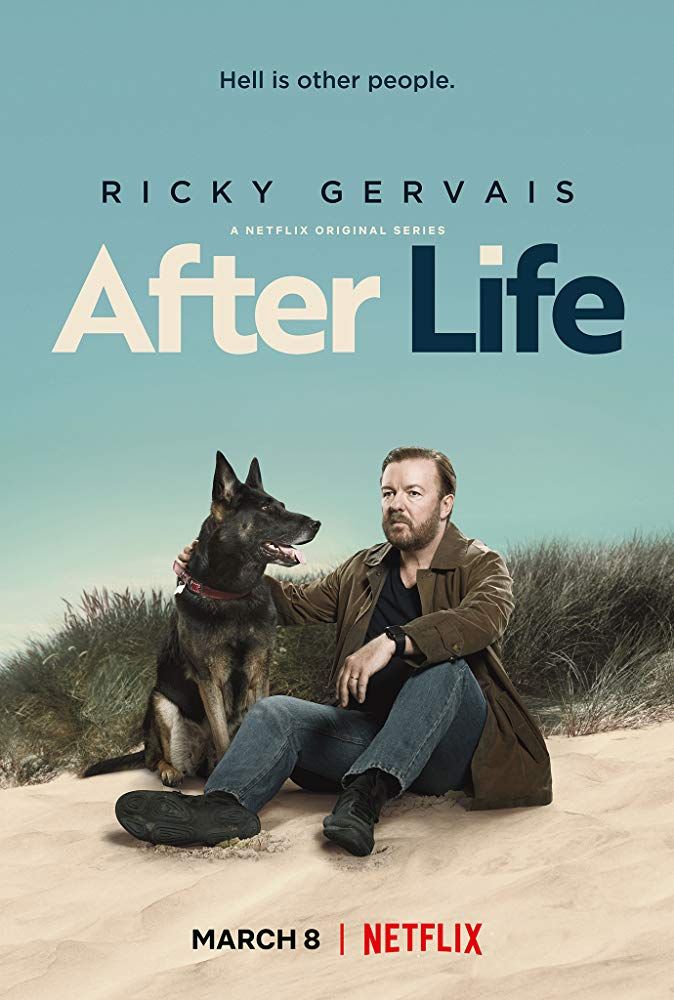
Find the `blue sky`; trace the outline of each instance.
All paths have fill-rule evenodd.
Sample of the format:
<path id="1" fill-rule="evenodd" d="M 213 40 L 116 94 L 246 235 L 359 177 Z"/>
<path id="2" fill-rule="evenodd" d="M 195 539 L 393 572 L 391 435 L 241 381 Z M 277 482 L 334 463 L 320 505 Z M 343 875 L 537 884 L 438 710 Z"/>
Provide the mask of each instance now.
<path id="1" fill-rule="evenodd" d="M 602 540 L 672 529 L 672 400 L 671 9 L 667 4 L 568 3 L 564 12 L 537 3 L 342 4 L 327 16 L 316 4 L 182 5 L 169 3 L 116 3 L 113 13 L 94 3 L 32 4 L 5 14 L 8 49 L 2 66 L 4 234 L 2 245 L 4 386 L 2 436 L 6 483 L 2 496 L 6 574 L 0 625 L 0 650 L 60 619 L 62 597 L 75 601 L 82 588 L 171 585 L 170 561 L 206 516 L 214 455 L 219 447 L 242 473 L 257 454 L 268 490 L 324 523 L 307 556 L 324 566 L 381 537 L 377 478 L 382 457 L 395 444 L 420 443 L 447 451 L 458 471 L 456 522 L 495 548 L 551 535 Z M 176 355 L 132 355 L 121 337 L 85 337 L 77 354 L 53 354 L 52 347 L 101 243 L 106 244 L 155 345 L 158 307 L 146 288 L 167 248 L 186 241 L 202 244 L 201 277 L 211 273 L 213 255 L 236 254 L 238 274 L 256 277 L 257 289 L 288 273 L 307 276 L 329 292 L 331 278 L 381 275 L 381 299 L 362 307 L 355 355 L 284 356 L 264 346 L 246 358 L 226 355 L 213 343 L 209 301 L 183 303 L 183 352 Z M 411 354 L 411 246 L 414 241 L 436 244 L 438 320 L 444 327 L 476 329 L 480 243 L 504 246 L 503 277 L 513 275 L 520 252 L 535 242 L 558 242 L 557 287 L 582 274 L 602 274 L 620 287 L 626 306 L 622 351 L 597 357 L 576 354 L 556 340 L 547 299 L 541 305 L 541 350 L 532 356 L 514 354 L 512 302 L 505 307 L 503 355 Z M 455 89 L 430 92 L 220 90 L 219 73 L 260 69 L 289 73 L 447 73 Z M 231 238 L 230 226 L 260 225 L 445 225 L 444 238 Z M 102 178 L 119 179 L 130 196 L 121 206 L 99 204 Z M 191 204 L 174 206 L 163 192 L 178 178 L 192 179 Z M 346 196 L 338 206 L 323 205 L 317 191 L 328 178 L 340 178 Z M 424 205 L 403 205 L 400 193 L 404 177 L 424 182 Z M 231 179 L 234 205 L 209 204 L 210 181 Z M 274 179 L 267 207 L 255 206 L 250 178 Z M 381 179 L 384 204 L 362 205 L 362 182 Z M 555 183 L 571 177 L 576 198 L 570 206 L 554 201 Z M 466 180 L 459 204 L 448 204 L 441 180 Z M 493 178 L 500 179 L 509 204 L 483 204 Z M 154 198 L 147 206 L 130 194 L 148 177 Z M 526 203 L 528 180 L 537 181 L 537 204 Z M 251 330 L 252 313 L 241 305 L 240 329 Z"/>

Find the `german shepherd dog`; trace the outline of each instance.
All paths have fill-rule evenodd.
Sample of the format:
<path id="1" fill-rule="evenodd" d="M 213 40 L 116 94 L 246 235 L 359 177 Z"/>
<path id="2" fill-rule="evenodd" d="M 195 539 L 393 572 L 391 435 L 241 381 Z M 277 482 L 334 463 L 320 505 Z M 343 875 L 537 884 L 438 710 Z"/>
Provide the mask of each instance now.
<path id="1" fill-rule="evenodd" d="M 269 667 L 275 636 L 276 610 L 263 573 L 269 563 L 292 567 L 305 559 L 294 547 L 313 540 L 321 524 L 302 514 L 287 511 L 285 505 L 264 490 L 258 460 L 253 458 L 246 480 L 242 484 L 223 453 L 217 452 L 210 514 L 202 524 L 188 573 L 179 563 L 173 565 L 182 582 L 178 584 L 167 636 L 157 659 L 157 680 L 150 694 L 143 725 L 144 750 L 91 765 L 83 772 L 83 777 L 143 766 L 158 772 L 164 785 L 176 787 L 186 775 L 208 776 L 227 749 L 247 710 L 269 691 Z"/>

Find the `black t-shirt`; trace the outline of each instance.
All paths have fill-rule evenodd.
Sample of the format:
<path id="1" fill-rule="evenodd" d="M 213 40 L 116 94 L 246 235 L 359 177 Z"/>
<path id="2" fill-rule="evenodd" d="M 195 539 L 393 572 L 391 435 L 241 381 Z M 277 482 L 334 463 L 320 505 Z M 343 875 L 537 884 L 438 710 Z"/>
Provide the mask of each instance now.
<path id="1" fill-rule="evenodd" d="M 391 566 L 369 623 L 365 638 L 366 643 L 381 634 L 389 625 L 404 625 L 421 615 L 421 601 L 417 586 L 405 588 L 400 576 L 400 562 L 399 553 L 395 551 L 395 561 Z M 364 702 L 360 703 L 350 694 L 347 708 L 371 712 L 382 720 L 386 718 L 401 688 L 414 669 L 406 664 L 402 658 L 393 656 L 388 665 L 370 677 Z"/>

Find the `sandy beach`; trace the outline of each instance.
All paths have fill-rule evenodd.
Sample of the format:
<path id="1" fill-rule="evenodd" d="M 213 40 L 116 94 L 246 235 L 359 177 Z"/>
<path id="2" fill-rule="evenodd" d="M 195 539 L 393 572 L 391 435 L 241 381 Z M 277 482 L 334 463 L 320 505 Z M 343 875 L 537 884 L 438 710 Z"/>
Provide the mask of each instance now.
<path id="1" fill-rule="evenodd" d="M 308 793 L 289 782 L 261 814 L 262 834 L 252 842 L 228 848 L 178 850 L 141 845 L 118 826 L 113 813 L 114 799 L 130 788 L 159 788 L 157 778 L 141 770 L 83 780 L 64 775 L 46 784 L 0 791 L 2 933 L 0 979 L 2 995 L 17 1000 L 72 998 L 229 998 L 416 998 L 570 1000 L 574 998 L 650 1000 L 671 995 L 674 947 L 674 721 L 649 728 L 547 740 L 553 765 L 554 803 L 538 808 L 468 813 L 450 796 L 437 800 L 409 795 L 387 807 L 377 829 L 376 851 L 365 860 L 349 856 L 321 836 L 321 819 L 332 807 L 333 797 Z M 401 951 L 363 955 L 364 923 L 444 924 L 444 944 L 453 943 L 454 925 L 473 925 L 481 953 L 436 951 L 437 929 L 421 952 L 418 929 L 412 929 L 412 951 L 406 951 L 406 931 L 390 931 Z M 217 943 L 223 930 L 296 929 L 296 949 L 192 949 L 194 930 L 214 929 Z M 305 949 L 304 931 L 317 928 L 321 947 Z M 340 923 L 344 924 L 344 955 L 339 955 Z M 184 791 L 198 791 L 201 783 L 192 780 Z"/>

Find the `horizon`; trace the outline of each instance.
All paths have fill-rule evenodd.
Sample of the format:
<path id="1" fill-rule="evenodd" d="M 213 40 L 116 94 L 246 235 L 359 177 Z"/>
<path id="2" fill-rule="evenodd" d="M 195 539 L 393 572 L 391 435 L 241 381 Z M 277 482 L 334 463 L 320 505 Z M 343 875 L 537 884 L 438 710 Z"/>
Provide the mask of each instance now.
<path id="1" fill-rule="evenodd" d="M 63 625 L 67 604 L 78 610 L 84 594 L 104 593 L 119 594 L 128 590 L 133 595 L 157 592 L 166 600 L 170 599 L 175 585 L 175 577 L 168 566 L 165 580 L 110 586 L 104 583 L 83 588 L 72 598 L 61 598 L 59 611 L 54 610 L 48 621 L 20 626 L 0 625 L 0 671 L 15 654 L 20 653 L 33 641 L 38 642 L 50 639 Z M 598 539 L 549 535 L 544 537 L 533 537 L 524 542 L 515 540 L 503 547 L 493 546 L 505 559 L 507 565 L 509 556 L 513 549 L 534 549 L 544 545 L 562 544 L 574 547 L 587 545 L 604 549 L 636 542 L 674 542 L 674 530 L 660 532 L 636 529 L 621 537 Z M 315 561 L 311 559 L 294 567 L 268 566 L 265 573 L 280 578 L 289 579 L 318 576 L 328 573 L 358 549 L 352 548 L 332 560 Z M 386 541 L 382 531 L 380 540 L 370 543 L 374 546 Z M 452 517 L 451 521 L 461 530 L 461 526 Z M 479 535 L 466 535 L 471 538 L 479 538 Z M 514 576 L 515 588 L 518 582 Z M 173 557 L 178 554 L 178 547 Z"/>

